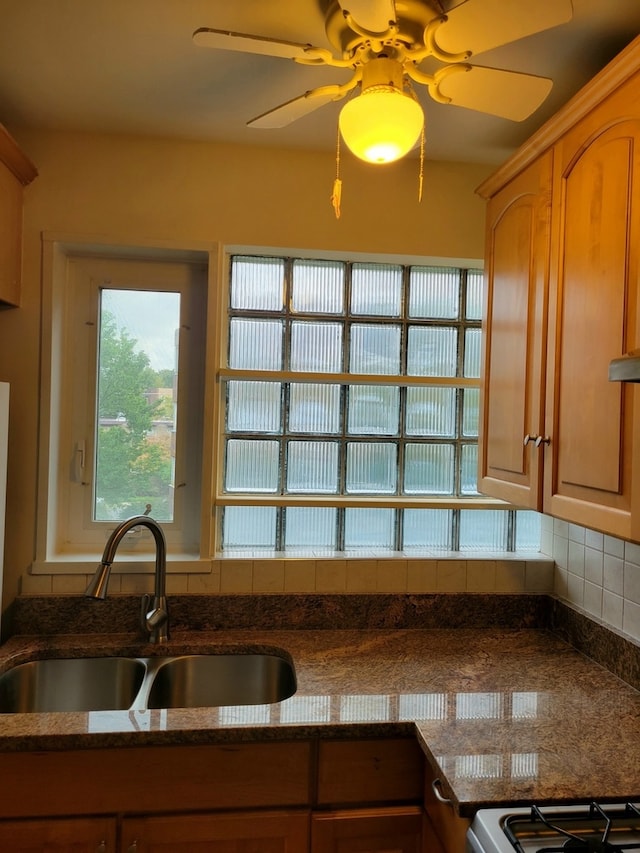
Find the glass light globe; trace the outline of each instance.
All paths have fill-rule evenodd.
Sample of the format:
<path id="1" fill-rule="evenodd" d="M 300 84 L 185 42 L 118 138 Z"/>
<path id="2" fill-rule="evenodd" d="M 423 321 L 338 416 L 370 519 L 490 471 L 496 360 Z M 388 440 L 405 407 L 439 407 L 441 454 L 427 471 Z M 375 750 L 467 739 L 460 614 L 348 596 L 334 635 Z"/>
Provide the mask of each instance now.
<path id="1" fill-rule="evenodd" d="M 391 85 L 377 85 L 365 89 L 361 95 L 347 102 L 339 114 L 339 129 L 345 143 L 355 156 L 367 162 L 381 164 L 395 161 L 406 155 L 416 144 L 424 124 L 424 115 L 420 104 L 409 95 Z"/>

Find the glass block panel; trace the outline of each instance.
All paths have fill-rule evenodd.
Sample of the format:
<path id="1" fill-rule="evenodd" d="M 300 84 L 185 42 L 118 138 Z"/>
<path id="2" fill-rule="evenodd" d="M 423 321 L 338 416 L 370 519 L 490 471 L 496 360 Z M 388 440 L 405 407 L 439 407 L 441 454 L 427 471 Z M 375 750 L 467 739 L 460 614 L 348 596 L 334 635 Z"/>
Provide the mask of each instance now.
<path id="1" fill-rule="evenodd" d="M 346 493 L 391 494 L 396 492 L 397 472 L 397 449 L 394 443 L 377 444 L 365 442 L 361 443 L 347 443 Z"/>
<path id="2" fill-rule="evenodd" d="M 466 329 L 465 336 L 464 376 L 471 378 L 478 378 L 480 374 L 481 340 L 481 331 L 478 327 L 471 329 Z"/>
<path id="3" fill-rule="evenodd" d="M 460 551 L 476 550 L 497 551 L 506 550 L 507 534 L 508 512 L 497 510 L 460 510 Z"/>
<path id="4" fill-rule="evenodd" d="M 222 550 L 257 548 L 274 549 L 275 545 L 277 511 L 277 507 L 246 507 L 228 507 L 224 509 L 222 526 L 223 536 Z"/>
<path id="5" fill-rule="evenodd" d="M 424 548 L 440 550 L 451 550 L 452 510 L 416 509 L 404 509 L 403 514 L 403 548 L 406 550 L 414 548 Z"/>
<path id="6" fill-rule="evenodd" d="M 380 435 L 397 435 L 399 426 L 399 410 L 400 392 L 398 387 L 390 386 L 363 386 L 355 385 L 348 388 L 348 430 L 349 434 Z"/>
<path id="7" fill-rule="evenodd" d="M 475 444 L 465 444 L 461 446 L 461 460 L 460 489 L 462 495 L 474 495 L 478 494 L 477 489 L 478 451 L 478 446 Z"/>
<path id="8" fill-rule="evenodd" d="M 235 256 L 232 261 L 231 274 L 231 308 L 241 310 L 282 311 L 284 294 L 284 260 L 279 258 Z"/>
<path id="9" fill-rule="evenodd" d="M 445 267 L 429 267 L 413 266 L 410 271 L 409 292 L 409 318 L 457 318 L 459 310 L 459 297 L 460 275 L 459 270 Z"/>
<path id="10" fill-rule="evenodd" d="M 279 441 L 229 439 L 226 446 L 225 491 L 233 492 L 275 493 L 278 489 L 279 457 Z"/>
<path id="11" fill-rule="evenodd" d="M 291 326 L 291 351 L 290 356 L 291 370 L 309 372 L 341 372 L 342 364 L 342 325 L 337 323 L 309 322 L 294 321 Z"/>
<path id="12" fill-rule="evenodd" d="M 395 510 L 383 508 L 346 508 L 345 512 L 344 529 L 344 549 L 355 549 L 359 548 L 393 550 L 395 541 Z"/>
<path id="13" fill-rule="evenodd" d="M 344 302 L 344 264 L 340 262 L 298 259 L 293 262 L 292 301 L 292 311 L 297 312 L 329 313 L 334 314 L 342 313 Z"/>
<path id="14" fill-rule="evenodd" d="M 307 383 L 291 383 L 290 388 L 289 411 L 288 427 L 290 432 L 319 433 L 338 433 L 340 429 L 340 385 L 323 385 Z"/>
<path id="15" fill-rule="evenodd" d="M 227 431 L 279 432 L 281 428 L 281 383 L 270 382 L 234 381 L 227 382 Z"/>
<path id="16" fill-rule="evenodd" d="M 409 494 L 431 494 L 435 495 L 452 494 L 454 486 L 454 450 L 452 445 L 446 444 L 407 444 L 405 450 L 404 479 L 404 493 Z"/>
<path id="17" fill-rule="evenodd" d="M 336 493 L 338 486 L 338 474 L 339 446 L 337 442 L 301 441 L 289 441 L 287 447 L 287 492 L 308 493 Z"/>
<path id="18" fill-rule="evenodd" d="M 470 320 L 481 320 L 483 307 L 484 279 L 482 270 L 469 270 L 467 274 L 466 305 L 466 318 Z"/>
<path id="19" fill-rule="evenodd" d="M 405 434 L 409 435 L 454 437 L 456 426 L 456 388 L 407 387 L 405 423 Z"/>
<path id="20" fill-rule="evenodd" d="M 399 326 L 353 324 L 351 328 L 350 353 L 350 360 L 349 369 L 351 373 L 370 374 L 400 374 L 400 349 L 401 331 Z"/>
<path id="21" fill-rule="evenodd" d="M 466 437 L 478 437 L 479 410 L 479 403 L 480 391 L 476 388 L 466 388 L 462 390 L 463 400 L 463 413 L 462 434 Z"/>
<path id="22" fill-rule="evenodd" d="M 239 369 L 270 370 L 280 370 L 282 366 L 283 336 L 283 323 L 278 320 L 267 320 L 232 318 L 230 322 L 229 361 L 229 367 Z"/>
<path id="23" fill-rule="evenodd" d="M 311 507 L 288 507 L 285 511 L 285 549 L 305 548 L 335 549 L 337 544 L 337 508 Z"/>
<path id="24" fill-rule="evenodd" d="M 389 317 L 400 317 L 402 302 L 402 267 L 394 265 L 359 263 L 354 263 L 352 269 L 351 296 L 351 314 L 356 315 L 373 315 Z"/>
<path id="25" fill-rule="evenodd" d="M 515 513 L 516 521 L 515 551 L 525 550 L 540 551 L 541 541 L 541 529 L 542 515 L 536 512 L 520 510 Z"/>
<path id="26" fill-rule="evenodd" d="M 407 374 L 411 375 L 452 377 L 456 375 L 457 363 L 457 329 L 453 327 L 423 327 L 411 326 L 408 333 Z"/>

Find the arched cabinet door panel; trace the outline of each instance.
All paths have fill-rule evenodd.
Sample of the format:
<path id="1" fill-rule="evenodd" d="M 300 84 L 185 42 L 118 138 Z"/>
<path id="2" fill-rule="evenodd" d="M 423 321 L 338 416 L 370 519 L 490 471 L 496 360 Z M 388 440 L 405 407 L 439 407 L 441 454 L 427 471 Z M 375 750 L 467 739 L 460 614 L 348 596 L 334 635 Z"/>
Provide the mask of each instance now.
<path id="1" fill-rule="evenodd" d="M 542 494 L 542 454 L 536 440 L 544 428 L 544 395 L 549 256 L 552 155 L 548 151 L 489 200 L 487 215 L 486 274 L 483 337 L 483 377 L 479 485 L 480 491 L 533 509 L 540 509 Z"/>
<path id="2" fill-rule="evenodd" d="M 639 454 L 640 401 L 632 384 L 608 381 L 609 362 L 640 346 L 640 317 L 638 307 L 640 292 L 640 103 L 636 120 L 599 119 L 604 130 L 594 130 L 592 118 L 581 123 L 558 145 L 557 176 L 554 191 L 554 240 L 557 247 L 552 268 L 550 327 L 552 331 L 547 388 L 547 434 L 552 435 L 553 447 L 545 475 L 545 508 L 553 514 L 626 538 L 640 537 Z"/>

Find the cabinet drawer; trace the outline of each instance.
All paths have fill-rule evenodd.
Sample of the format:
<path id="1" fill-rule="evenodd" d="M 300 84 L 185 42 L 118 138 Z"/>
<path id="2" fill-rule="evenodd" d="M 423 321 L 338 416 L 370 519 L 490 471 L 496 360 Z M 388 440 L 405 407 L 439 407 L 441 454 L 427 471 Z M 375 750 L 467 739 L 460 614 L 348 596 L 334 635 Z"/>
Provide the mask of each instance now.
<path id="1" fill-rule="evenodd" d="M 392 807 L 343 811 L 332 811 L 312 816 L 312 853 L 342 853 L 348 851 L 366 851 L 366 853 L 421 853 L 423 848 L 422 837 L 422 826 L 423 816 L 420 807 Z"/>
<path id="2" fill-rule="evenodd" d="M 421 802 L 423 786 L 423 754 L 414 738 L 356 741 L 321 741 L 319 747 L 317 803 L 320 805 L 393 802 Z"/>
<path id="3" fill-rule="evenodd" d="M 153 813 L 183 810 L 307 805 L 310 801 L 311 749 L 308 742 L 291 742 L 192 746 L 186 747 L 142 747 L 37 753 L 0 753 L 0 778 L 13 780 L 6 786 L 0 801 L 0 815 L 12 817 L 65 814 L 72 810 L 76 814 L 103 814 L 135 811 Z"/>
<path id="4" fill-rule="evenodd" d="M 274 811 L 270 812 L 253 812 L 179 815 L 124 818 L 122 826 L 123 850 L 132 853 L 171 853 L 200 850 L 209 853 L 250 853 L 255 850 L 267 853 L 308 853 L 309 813 L 304 812 Z"/>

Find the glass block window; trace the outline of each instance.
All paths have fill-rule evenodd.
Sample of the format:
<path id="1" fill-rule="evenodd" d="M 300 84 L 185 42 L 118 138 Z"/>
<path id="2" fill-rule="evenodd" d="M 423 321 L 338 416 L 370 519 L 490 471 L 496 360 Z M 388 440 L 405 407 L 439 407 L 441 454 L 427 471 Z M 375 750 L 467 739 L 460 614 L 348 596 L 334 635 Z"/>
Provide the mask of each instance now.
<path id="1" fill-rule="evenodd" d="M 535 540 L 535 523 L 529 519 L 518 535 L 515 511 L 480 509 L 476 484 L 481 332 L 482 271 L 461 268 L 235 255 L 230 260 L 226 362 L 219 374 L 224 417 L 223 460 L 218 497 L 222 551 L 245 549 L 340 551 L 354 549 L 397 550 L 503 550 Z"/>

